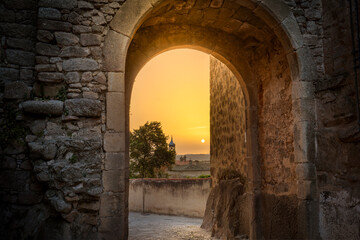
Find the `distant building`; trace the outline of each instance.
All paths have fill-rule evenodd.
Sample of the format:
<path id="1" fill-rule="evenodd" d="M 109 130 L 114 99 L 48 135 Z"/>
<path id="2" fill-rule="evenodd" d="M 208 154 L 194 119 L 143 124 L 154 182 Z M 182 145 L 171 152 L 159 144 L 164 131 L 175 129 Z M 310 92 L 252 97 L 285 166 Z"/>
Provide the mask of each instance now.
<path id="1" fill-rule="evenodd" d="M 180 157 L 180 161 L 185 161 L 186 162 L 187 160 L 187 156 L 185 155 Z"/>
<path id="2" fill-rule="evenodd" d="M 171 135 L 171 140 L 169 144 L 169 150 L 171 150 L 175 151 L 175 143 L 173 142 L 173 138 Z"/>

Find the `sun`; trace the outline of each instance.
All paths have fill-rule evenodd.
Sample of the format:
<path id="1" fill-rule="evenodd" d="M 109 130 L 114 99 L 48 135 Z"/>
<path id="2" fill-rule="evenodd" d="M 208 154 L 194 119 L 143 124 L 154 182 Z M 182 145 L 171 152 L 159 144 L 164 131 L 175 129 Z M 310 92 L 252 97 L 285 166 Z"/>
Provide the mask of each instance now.
<path id="1" fill-rule="evenodd" d="M 205 143 L 205 139 L 201 139 L 201 143 Z"/>

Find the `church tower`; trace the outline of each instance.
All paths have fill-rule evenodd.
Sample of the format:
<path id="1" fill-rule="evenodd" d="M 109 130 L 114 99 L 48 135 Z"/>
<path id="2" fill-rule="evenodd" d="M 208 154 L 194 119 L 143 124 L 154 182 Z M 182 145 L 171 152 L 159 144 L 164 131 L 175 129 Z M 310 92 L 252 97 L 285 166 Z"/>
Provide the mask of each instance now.
<path id="1" fill-rule="evenodd" d="M 175 143 L 173 142 L 173 138 L 171 135 L 171 140 L 169 144 L 169 150 L 171 150 L 175 151 Z"/>

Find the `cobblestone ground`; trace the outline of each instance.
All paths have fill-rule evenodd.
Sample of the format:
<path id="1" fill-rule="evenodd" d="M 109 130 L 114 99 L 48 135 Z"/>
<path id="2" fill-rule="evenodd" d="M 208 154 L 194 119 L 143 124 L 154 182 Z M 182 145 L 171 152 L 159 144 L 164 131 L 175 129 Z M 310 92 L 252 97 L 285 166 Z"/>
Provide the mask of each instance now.
<path id="1" fill-rule="evenodd" d="M 131 212 L 129 215 L 129 240 L 210 240 L 216 238 L 211 238 L 211 234 L 200 228 L 203 219 L 197 218 L 192 218 L 175 216 L 161 215 L 150 214 L 142 215 L 141 213 L 137 213 Z"/>

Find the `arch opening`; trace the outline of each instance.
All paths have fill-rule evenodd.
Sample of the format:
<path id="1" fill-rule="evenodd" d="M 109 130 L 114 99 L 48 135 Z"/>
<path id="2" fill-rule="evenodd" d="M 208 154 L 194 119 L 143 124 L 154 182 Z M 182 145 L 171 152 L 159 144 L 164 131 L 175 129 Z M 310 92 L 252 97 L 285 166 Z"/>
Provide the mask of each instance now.
<path id="1" fill-rule="evenodd" d="M 202 115 L 212 116 L 211 120 L 207 118 L 207 122 L 202 122 L 202 128 L 204 124 L 211 128 L 211 149 L 210 158 L 212 163 L 211 167 L 212 185 L 217 186 L 217 191 L 227 185 L 231 186 L 237 193 L 241 195 L 242 201 L 246 201 L 249 197 L 249 186 L 245 186 L 248 175 L 248 165 L 246 161 L 246 133 L 245 98 L 239 81 L 230 69 L 221 61 L 210 55 L 201 53 L 206 56 L 208 62 L 205 70 L 209 76 L 199 81 L 206 81 L 211 85 L 204 86 L 208 98 L 206 107 L 207 111 L 202 113 Z M 136 78 L 134 86 L 135 96 L 131 96 L 131 104 L 130 125 L 132 130 L 134 125 L 131 121 L 137 121 L 137 118 L 131 115 L 139 111 L 137 108 L 146 108 L 146 106 L 138 106 L 137 101 L 143 102 L 144 96 L 151 106 L 151 109 L 161 108 L 163 104 L 150 99 L 154 97 L 161 102 L 161 96 L 166 94 L 158 90 L 167 88 L 179 81 L 172 78 L 179 78 L 177 71 L 172 65 L 180 65 L 180 71 L 183 71 L 181 62 L 169 64 L 172 59 L 168 59 L 167 62 L 162 62 L 162 67 L 157 71 L 172 71 L 176 76 L 169 74 L 163 82 L 164 86 L 158 85 L 161 80 L 153 79 L 151 76 L 163 74 L 154 74 L 149 71 L 148 67 L 158 68 L 160 61 L 155 61 L 170 52 L 181 52 L 182 48 L 167 52 L 163 52 L 150 60 L 140 71 Z M 193 209 L 191 214 L 195 214 L 201 210 L 201 215 L 195 216 L 203 218 L 207 198 L 210 190 L 207 186 L 209 180 L 205 180 L 201 188 L 198 193 L 194 192 L 185 194 L 193 199 L 184 204 L 179 202 L 179 209 L 172 205 L 171 202 L 178 202 L 178 196 L 183 199 L 183 194 L 175 194 L 177 197 L 169 199 L 165 196 L 168 194 L 164 192 L 161 199 L 166 198 L 168 202 L 155 206 L 156 204 L 153 200 L 157 197 L 156 193 L 157 189 L 152 189 L 151 180 L 146 180 L 147 188 L 146 192 L 148 196 L 146 202 L 145 212 L 178 214 L 181 210 L 183 215 L 189 215 L 188 209 Z M 171 118 L 178 117 L 177 121 L 180 129 L 184 124 L 180 123 L 182 117 L 189 118 L 188 114 L 197 107 L 193 106 L 189 107 L 186 112 L 182 111 L 182 115 L 176 112 L 179 104 L 186 106 L 187 100 L 183 98 L 189 97 L 192 106 L 204 95 L 198 96 L 195 90 L 192 98 L 185 93 L 192 88 L 199 88 L 195 82 L 200 80 L 190 76 L 189 75 L 187 80 L 183 79 L 180 84 L 186 84 L 188 81 L 187 89 L 182 86 L 177 87 L 176 92 L 172 92 L 170 97 L 162 100 L 171 102 L 163 112 L 158 112 L 158 116 L 154 112 L 149 113 L 147 109 L 142 113 L 137 113 L 140 115 L 144 114 L 148 117 L 142 122 L 152 119 L 166 119 L 162 123 L 167 126 L 166 118 L 161 115 L 169 114 Z M 221 237 L 221 235 L 231 237 L 226 231 L 230 228 L 237 233 L 241 232 L 245 235 L 249 236 L 249 223 L 248 218 L 249 214 L 244 204 L 231 210 L 244 213 L 240 225 L 228 226 L 216 235 Z M 140 180 L 130 180 L 130 188 L 129 207 L 130 211 L 142 211 L 139 201 L 144 198 L 139 195 L 139 186 L 135 190 L 135 185 L 139 185 Z M 175 171 L 167 171 L 171 178 L 195 177 L 196 172 L 189 172 L 179 173 Z M 197 152 L 186 151 L 187 157 L 192 159 L 192 171 L 198 166 L 204 166 L 207 164 L 201 161 L 194 161 L 199 156 L 191 155 Z M 203 226 L 209 230 L 214 221 L 210 216 L 212 214 L 206 213 Z M 181 59 L 192 63 L 192 75 L 197 75 L 198 72 L 196 68 L 199 61 L 192 62 L 192 59 L 184 59 L 185 53 Z M 141 233 L 138 230 L 135 234 L 134 230 L 141 226 L 135 226 L 132 219 L 130 226 L 130 237 Z M 138 90 L 145 87 L 147 91 L 151 89 L 155 90 L 144 95 Z M 177 147 L 186 144 L 178 135 L 177 140 Z M 232 201 L 231 192 L 228 190 L 221 193 L 223 196 L 228 195 L 229 200 Z M 217 199 L 211 198 L 208 202 L 208 206 L 214 203 Z M 164 184 L 173 180 L 155 180 Z M 197 109 L 199 112 L 192 114 L 190 118 L 195 118 L 201 111 Z M 171 197 L 176 191 L 176 183 L 171 191 Z M 224 206 L 215 206 L 217 210 L 222 211 Z M 169 212 L 161 208 L 163 206 L 172 210 Z M 200 180 L 193 183 L 195 188 L 199 184 Z M 186 178 L 186 185 L 190 187 L 190 181 Z M 180 97 L 180 102 L 176 104 L 176 97 Z M 131 213 L 131 219 L 138 215 Z M 193 50 L 187 49 L 188 52 L 199 52 Z M 226 205 L 232 203 L 224 201 Z M 181 179 L 174 182 L 180 183 Z M 180 153 L 185 154 L 182 149 Z M 209 171 L 204 174 L 211 174 Z M 145 84 L 145 80 L 150 82 Z M 177 164 L 187 164 L 181 162 Z M 198 205 L 200 201 L 203 205 Z M 190 204 L 195 204 L 192 206 L 187 206 Z M 146 78 L 142 75 L 147 74 Z M 192 48 L 199 48 L 192 46 Z"/>
<path id="2" fill-rule="evenodd" d="M 128 139 L 126 130 L 129 126 L 129 105 L 133 81 L 138 71 L 152 57 L 164 51 L 184 46 L 199 49 L 212 55 L 224 62 L 234 73 L 243 89 L 246 101 L 246 132 L 247 140 L 246 147 L 248 168 L 247 183 L 250 197 L 244 201 L 249 210 L 249 235 L 251 239 L 264 238 L 294 238 L 316 233 L 316 216 L 312 216 L 310 223 L 304 218 L 316 204 L 316 193 L 303 193 L 304 187 L 315 184 L 315 180 L 306 179 L 302 173 L 304 164 L 313 160 L 313 142 L 307 132 L 313 121 L 313 112 L 305 113 L 303 109 L 303 92 L 297 88 L 314 79 L 314 72 L 311 65 L 311 58 L 304 60 L 307 56 L 306 50 L 302 45 L 302 39 L 296 29 L 289 28 L 294 21 L 289 11 L 280 2 L 280 9 L 266 2 L 256 3 L 249 1 L 227 1 L 216 1 L 206 4 L 207 1 L 154 1 L 142 4 L 134 3 L 141 13 L 137 17 L 129 28 L 117 24 L 116 15 L 104 44 L 110 45 L 120 43 L 124 46 L 120 53 L 116 51 L 104 60 L 108 71 L 125 73 L 124 81 L 125 123 L 124 140 Z M 116 53 L 127 58 L 117 61 Z M 305 231 L 299 231 L 301 224 L 306 224 Z M 274 224 L 283 227 L 285 223 L 289 227 L 273 228 Z M 211 227 L 216 231 L 216 218 Z M 125 141 L 125 157 L 127 148 L 128 141 Z M 312 101 L 312 96 L 307 95 L 308 100 Z M 287 217 L 290 211 L 293 216 Z M 228 236 L 235 233 L 227 232 Z M 269 213 L 275 207 L 275 212 Z"/>

